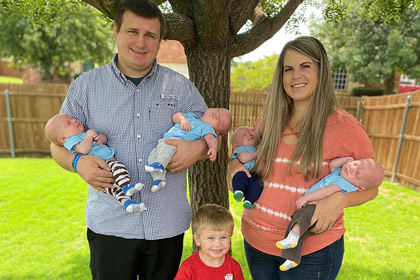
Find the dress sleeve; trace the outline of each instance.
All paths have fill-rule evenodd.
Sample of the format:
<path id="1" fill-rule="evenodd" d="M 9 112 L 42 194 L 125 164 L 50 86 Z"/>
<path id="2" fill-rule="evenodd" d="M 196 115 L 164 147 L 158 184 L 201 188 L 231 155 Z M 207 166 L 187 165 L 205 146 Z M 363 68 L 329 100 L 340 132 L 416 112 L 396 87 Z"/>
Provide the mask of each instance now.
<path id="1" fill-rule="evenodd" d="M 203 137 L 208 134 L 212 134 L 217 140 L 218 136 L 215 131 L 213 127 L 209 124 L 208 123 L 204 123 L 202 129 L 203 127 L 202 133 L 202 137 Z"/>
<path id="2" fill-rule="evenodd" d="M 324 138 L 324 150 L 323 158 L 328 161 L 338 157 L 352 156 L 355 160 L 366 158 L 373 158 L 374 154 L 372 146 L 364 126 L 357 121 L 354 117 L 347 113 L 341 110 L 334 113 L 329 117 L 326 128 Z"/>
<path id="3" fill-rule="evenodd" d="M 81 133 L 83 134 L 76 135 L 69 138 L 68 138 L 64 144 L 64 147 L 68 149 L 68 150 L 73 153 L 77 152 L 73 149 L 74 146 L 83 141 L 84 137 L 85 137 L 86 133 Z"/>

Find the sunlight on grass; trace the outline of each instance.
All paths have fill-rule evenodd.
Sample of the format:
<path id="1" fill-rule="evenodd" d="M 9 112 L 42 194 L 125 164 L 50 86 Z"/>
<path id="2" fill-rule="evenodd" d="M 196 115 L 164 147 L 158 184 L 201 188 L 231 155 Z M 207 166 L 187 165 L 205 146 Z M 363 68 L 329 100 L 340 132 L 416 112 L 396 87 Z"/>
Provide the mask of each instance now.
<path id="1" fill-rule="evenodd" d="M 89 279 L 90 273 L 88 266 L 88 248 L 85 239 L 85 232 L 84 205 L 87 197 L 83 181 L 76 175 L 62 169 L 50 159 L 0 159 L 2 190 L 3 195 L 0 201 L 0 209 L 2 216 L 0 223 L 0 253 L 2 260 L 0 267 L 0 279 Z"/>
<path id="2" fill-rule="evenodd" d="M 395 186 L 385 182 L 380 188 L 378 198 L 358 207 L 345 209 L 345 219 L 347 231 L 345 235 L 345 252 L 343 266 L 337 279 L 396 279 L 420 279 L 420 256 L 417 251 L 420 246 L 420 239 L 418 233 L 420 218 L 420 193 L 416 191 L 399 186 Z"/>
<path id="3" fill-rule="evenodd" d="M 2 195 L 0 199 L 0 255 L 3 259 L 0 263 L 0 279 L 10 280 L 43 279 L 69 279 L 86 280 L 91 279 L 89 267 L 89 253 L 87 241 L 84 211 L 87 193 L 85 183 L 75 174 L 66 171 L 57 166 L 52 159 L 8 159 L 0 158 L 0 191 Z M 343 266 L 337 279 L 341 280 L 354 279 L 378 280 L 406 279 L 411 280 L 420 279 L 420 262 L 418 230 L 420 211 L 420 193 L 403 187 L 385 184 L 380 187 L 378 198 L 359 207 L 345 209 L 347 233 L 345 235 L 346 249 Z M 241 264 L 246 280 L 250 279 L 243 248 L 243 240 L 240 231 L 241 204 L 234 201 L 230 194 L 231 210 L 235 220 L 235 230 L 232 240 L 233 257 Z M 192 254 L 192 244 L 191 229 L 185 233 L 183 260 Z"/>
<path id="4" fill-rule="evenodd" d="M 0 83 L 13 83 L 22 84 L 23 82 L 24 81 L 20 78 L 4 76 L 0 76 Z"/>

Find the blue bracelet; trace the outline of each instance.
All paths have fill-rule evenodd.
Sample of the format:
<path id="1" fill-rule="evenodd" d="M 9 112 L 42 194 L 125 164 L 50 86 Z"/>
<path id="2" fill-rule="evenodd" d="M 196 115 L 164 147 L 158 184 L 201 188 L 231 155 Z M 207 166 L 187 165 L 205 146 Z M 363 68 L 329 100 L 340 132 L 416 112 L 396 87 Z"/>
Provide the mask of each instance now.
<path id="1" fill-rule="evenodd" d="M 77 165 L 79 158 L 84 154 L 79 153 L 78 154 L 77 153 L 75 157 L 74 157 L 72 165 L 75 172 L 78 173 L 77 170 Z"/>

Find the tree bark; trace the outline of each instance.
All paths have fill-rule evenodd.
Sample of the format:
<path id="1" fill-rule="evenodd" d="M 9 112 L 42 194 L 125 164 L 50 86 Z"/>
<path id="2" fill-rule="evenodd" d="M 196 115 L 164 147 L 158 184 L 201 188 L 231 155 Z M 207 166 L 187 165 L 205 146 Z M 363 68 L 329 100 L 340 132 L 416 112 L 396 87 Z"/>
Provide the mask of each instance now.
<path id="1" fill-rule="evenodd" d="M 202 95 L 209 107 L 223 107 L 229 109 L 230 91 L 230 68 L 229 47 L 211 50 L 198 46 L 186 50 L 190 78 Z M 228 193 L 225 176 L 227 168 L 228 156 L 227 135 L 222 136 L 222 144 L 217 156 L 217 160 L 213 162 L 209 160 L 202 160 L 193 165 L 189 170 L 190 201 L 192 209 L 194 215 L 200 206 L 207 203 L 214 203 L 229 209 L 229 204 Z M 193 243 L 194 252 L 197 249 L 194 242 Z"/>
<path id="2" fill-rule="evenodd" d="M 383 82 L 384 86 L 384 95 L 386 95 L 393 94 L 395 83 L 395 71 L 392 71 L 391 75 L 389 77 L 385 77 Z"/>
<path id="3" fill-rule="evenodd" d="M 228 48 L 210 50 L 199 47 L 191 49 L 186 49 L 186 53 L 188 60 L 189 74 L 192 81 L 196 86 L 204 98 L 209 107 L 223 107 L 228 109 L 230 96 L 230 62 Z M 226 175 L 228 155 L 227 136 L 222 136 L 222 144 L 217 156 L 217 160 L 213 163 L 208 160 L 203 160 L 198 162 L 190 168 L 189 173 L 190 196 L 193 213 L 203 204 L 208 203 L 215 203 L 223 206 L 229 208 L 228 195 L 225 178 Z"/>

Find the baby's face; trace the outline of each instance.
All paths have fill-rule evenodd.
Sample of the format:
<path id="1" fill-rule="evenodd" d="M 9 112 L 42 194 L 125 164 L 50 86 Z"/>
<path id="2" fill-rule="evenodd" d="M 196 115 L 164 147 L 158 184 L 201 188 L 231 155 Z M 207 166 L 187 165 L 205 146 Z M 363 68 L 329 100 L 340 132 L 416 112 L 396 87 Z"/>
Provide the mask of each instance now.
<path id="1" fill-rule="evenodd" d="M 209 108 L 205 113 L 202 118 L 202 120 L 210 124 L 218 134 L 222 135 L 227 133 L 230 129 L 232 125 L 232 119 L 231 115 L 229 111 L 223 108 Z"/>
<path id="2" fill-rule="evenodd" d="M 82 124 L 77 120 L 68 116 L 69 115 L 60 115 L 59 118 L 59 123 L 61 128 L 61 132 L 62 136 L 66 138 L 66 139 L 72 136 L 80 134 L 84 132 L 84 128 Z"/>
<path id="3" fill-rule="evenodd" d="M 258 145 L 258 138 L 254 137 L 249 128 L 245 127 L 241 128 L 238 128 L 235 132 L 236 142 L 236 146 L 250 146 L 254 147 Z"/>
<path id="4" fill-rule="evenodd" d="M 363 159 L 361 160 L 357 160 L 345 163 L 342 168 L 340 175 L 342 177 L 351 183 L 355 186 L 359 188 L 367 189 L 373 187 L 377 187 L 373 185 L 376 180 L 377 182 L 376 177 L 378 173 L 376 169 L 377 167 L 376 163 L 371 159 Z"/>

